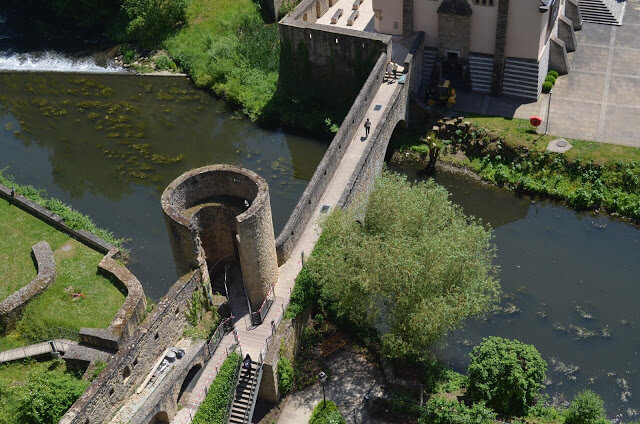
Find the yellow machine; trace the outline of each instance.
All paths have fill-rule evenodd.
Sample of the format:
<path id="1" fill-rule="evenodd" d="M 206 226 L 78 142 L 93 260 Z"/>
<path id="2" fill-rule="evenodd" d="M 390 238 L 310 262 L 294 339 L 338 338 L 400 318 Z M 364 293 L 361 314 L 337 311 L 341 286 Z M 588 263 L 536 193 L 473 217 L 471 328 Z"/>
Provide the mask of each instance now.
<path id="1" fill-rule="evenodd" d="M 435 93 L 431 92 L 432 94 L 427 102 L 429 106 L 434 106 L 436 103 L 441 104 L 446 104 L 448 108 L 456 104 L 456 94 L 455 89 L 451 87 L 450 80 L 444 80 L 442 83 L 438 84 L 435 90 Z"/>

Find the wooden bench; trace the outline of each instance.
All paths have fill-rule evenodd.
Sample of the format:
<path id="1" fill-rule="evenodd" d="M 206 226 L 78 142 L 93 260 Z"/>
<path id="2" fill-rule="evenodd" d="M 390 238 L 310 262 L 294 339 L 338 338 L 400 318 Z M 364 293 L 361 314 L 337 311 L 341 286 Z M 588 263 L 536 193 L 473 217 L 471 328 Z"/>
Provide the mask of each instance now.
<path id="1" fill-rule="evenodd" d="M 352 8 L 354 10 L 358 10 L 360 5 L 361 4 L 363 0 L 354 0 Z"/>
<path id="2" fill-rule="evenodd" d="M 335 335 L 331 337 L 327 340 L 319 345 L 322 356 L 326 357 L 338 350 L 346 345 L 346 341 L 339 334 L 335 334 Z"/>
<path id="3" fill-rule="evenodd" d="M 337 24 L 337 23 L 339 19 L 342 15 L 343 13 L 343 9 L 338 9 L 334 14 L 332 18 L 331 19 L 331 24 Z"/>
<path id="4" fill-rule="evenodd" d="M 349 17 L 347 22 L 347 26 L 351 26 L 353 25 L 355 20 L 357 19 L 359 15 L 359 11 L 358 10 L 354 10 L 350 17 Z"/>

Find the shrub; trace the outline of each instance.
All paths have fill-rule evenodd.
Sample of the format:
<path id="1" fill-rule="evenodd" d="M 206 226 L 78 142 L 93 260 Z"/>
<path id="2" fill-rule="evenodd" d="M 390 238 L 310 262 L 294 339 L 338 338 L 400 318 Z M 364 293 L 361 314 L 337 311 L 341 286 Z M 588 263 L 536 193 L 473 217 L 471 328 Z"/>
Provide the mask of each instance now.
<path id="1" fill-rule="evenodd" d="M 318 403 L 315 407 L 309 420 L 309 424 L 346 424 L 345 420 L 334 402 L 328 400 L 325 407 L 323 402 Z"/>
<path id="2" fill-rule="evenodd" d="M 550 82 L 545 80 L 542 85 L 542 91 L 545 93 L 549 93 L 553 86 L 553 83 Z"/>
<path id="3" fill-rule="evenodd" d="M 546 81 L 553 83 L 551 84 L 555 84 L 556 80 L 556 78 L 551 75 L 547 75 L 545 79 L 545 82 L 548 82 Z"/>
<path id="4" fill-rule="evenodd" d="M 240 359 L 238 354 L 232 352 L 222 365 L 209 390 L 192 421 L 193 424 L 223 424 L 227 406 L 229 395 L 234 389 L 234 378 L 236 367 Z"/>
<path id="5" fill-rule="evenodd" d="M 470 408 L 463 403 L 456 400 L 449 400 L 440 396 L 433 396 L 426 404 L 423 409 L 423 414 L 419 420 L 419 424 L 493 424 L 496 418 L 496 414 L 482 403 L 476 403 Z"/>
<path id="6" fill-rule="evenodd" d="M 490 337 L 483 340 L 481 344 L 475 347 L 471 355 L 471 362 L 468 369 L 469 382 L 468 392 L 474 402 L 484 401 L 497 412 L 505 416 L 525 416 L 529 407 L 533 404 L 544 379 L 547 365 L 533 345 L 524 344 L 516 340 L 509 340 L 497 337 Z"/>
<path id="7" fill-rule="evenodd" d="M 187 0 L 124 0 L 122 7 L 127 16 L 130 20 L 126 30 L 128 40 L 145 49 L 157 48 L 163 40 L 185 22 L 186 18 Z"/>
<path id="8" fill-rule="evenodd" d="M 58 422 L 67 410 L 86 389 L 88 382 L 76 378 L 68 374 L 45 374 L 36 379 L 31 379 L 25 388 L 24 395 L 20 402 L 19 415 L 19 422 L 26 424 L 46 424 Z"/>
<path id="9" fill-rule="evenodd" d="M 307 307 L 312 305 L 316 302 L 319 295 L 319 289 L 317 284 L 310 273 L 309 268 L 305 266 L 301 271 L 297 277 L 291 295 L 290 302 L 284 318 L 293 319 Z"/>
<path id="10" fill-rule="evenodd" d="M 567 409 L 565 419 L 565 424 L 594 424 L 607 423 L 606 419 L 604 405 L 602 399 L 595 393 L 589 390 L 587 390 L 576 395 L 569 408 Z"/>
<path id="11" fill-rule="evenodd" d="M 278 363 L 277 367 L 278 381 L 278 386 L 280 391 L 282 395 L 286 395 L 290 392 L 294 385 L 294 370 L 292 365 L 290 361 L 285 357 L 281 356 Z"/>
<path id="12" fill-rule="evenodd" d="M 176 69 L 176 65 L 168 56 L 164 55 L 160 55 L 154 59 L 155 63 L 155 66 L 156 70 L 171 70 L 171 71 Z"/>
<path id="13" fill-rule="evenodd" d="M 554 77 L 554 78 L 558 78 L 559 77 L 559 73 L 555 70 L 549 70 L 547 75 L 550 75 Z"/>

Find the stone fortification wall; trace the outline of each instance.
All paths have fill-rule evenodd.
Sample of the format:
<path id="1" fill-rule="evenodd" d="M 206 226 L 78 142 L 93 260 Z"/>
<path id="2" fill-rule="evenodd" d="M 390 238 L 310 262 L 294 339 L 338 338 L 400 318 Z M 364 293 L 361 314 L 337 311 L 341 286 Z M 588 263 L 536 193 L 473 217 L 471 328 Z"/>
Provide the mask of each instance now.
<path id="1" fill-rule="evenodd" d="M 340 162 L 349 143 L 355 134 L 384 78 L 385 67 L 388 55 L 384 52 L 379 55 L 378 59 L 366 81 L 325 154 L 279 236 L 276 240 L 278 263 L 283 264 L 290 256 L 292 251 L 308 222 L 318 206 L 319 201 Z"/>
<path id="2" fill-rule="evenodd" d="M 49 245 L 46 241 L 42 241 L 32 246 L 32 252 L 36 261 L 38 272 L 36 277 L 27 285 L 18 290 L 0 302 L 0 331 L 9 331 L 13 329 L 18 321 L 21 319 L 24 308 L 30 300 L 42 293 L 45 289 L 51 285 L 57 276 L 54 255 Z"/>
<path id="3" fill-rule="evenodd" d="M 134 414 L 128 424 L 149 424 L 156 415 L 164 411 L 171 420 L 175 416 L 178 411 L 178 399 L 182 385 L 191 369 L 198 366 L 203 367 L 207 356 L 208 350 L 206 342 L 199 340 L 188 350 L 183 358 L 176 361 L 174 367 L 170 372 L 162 381 L 157 388 L 145 402 L 143 406 Z"/>
<path id="4" fill-rule="evenodd" d="M 180 338 L 187 323 L 186 312 L 194 292 L 201 289 L 201 275 L 197 270 L 185 275 L 173 285 L 166 296 L 159 301 L 153 313 L 140 325 L 136 331 L 125 343 L 103 371 L 90 385 L 83 395 L 74 403 L 61 420 L 59 424 L 98 424 L 108 420 L 117 410 L 120 404 L 136 389 L 152 370 L 157 357 Z"/>
<path id="5" fill-rule="evenodd" d="M 303 331 L 309 321 L 312 311 L 311 307 L 308 307 L 293 319 L 285 319 L 280 323 L 272 341 L 270 343 L 264 359 L 263 374 L 261 384 L 258 395 L 260 399 L 272 402 L 278 402 L 280 395 L 278 385 L 277 366 L 281 356 L 283 356 L 293 363 L 296 355 L 300 349 Z"/>
<path id="6" fill-rule="evenodd" d="M 199 268 L 198 255 L 200 244 L 204 251 L 208 268 L 224 263 L 240 262 L 244 284 L 253 310 L 259 309 L 271 288 L 277 282 L 278 273 L 276 252 L 268 186 L 264 179 L 250 170 L 228 165 L 213 165 L 192 170 L 175 179 L 164 191 L 161 200 L 178 273 Z"/>
<path id="7" fill-rule="evenodd" d="M 278 90 L 289 96 L 303 96 L 316 99 L 326 108 L 348 108 L 351 104 L 369 75 L 381 52 L 387 52 L 387 57 L 391 57 L 391 36 L 323 25 L 291 19 L 295 12 L 282 19 L 279 26 L 281 45 L 280 67 L 289 71 L 280 75 Z"/>
<path id="8" fill-rule="evenodd" d="M 299 4 L 290 14 L 291 19 L 305 22 L 314 23 L 330 9 L 338 0 L 302 0 Z"/>
<path id="9" fill-rule="evenodd" d="M 81 342 L 114 351 L 118 350 L 121 343 L 133 334 L 144 317 L 146 309 L 146 298 L 142 286 L 136 277 L 123 265 L 114 258 L 118 251 L 112 251 L 105 255 L 99 264 L 97 269 L 106 274 L 112 276 L 112 280 L 119 288 L 127 293 L 125 301 L 107 329 L 93 328 L 82 328 L 79 333 Z"/>
<path id="10" fill-rule="evenodd" d="M 112 250 L 116 250 L 114 246 L 93 234 L 83 230 L 75 230 L 66 225 L 63 218 L 41 206 L 24 197 L 19 195 L 11 196 L 11 190 L 0 183 L 0 196 L 8 201 L 51 225 L 55 228 L 69 235 L 96 250 L 104 254 Z"/>
<path id="11" fill-rule="evenodd" d="M 367 145 L 347 186 L 339 202 L 340 207 L 347 207 L 354 201 L 371 190 L 376 176 L 380 174 L 391 135 L 399 122 L 407 123 L 409 109 L 408 104 L 411 94 L 416 91 L 419 85 L 421 69 L 420 62 L 413 59 L 423 50 L 424 33 L 420 32 L 416 39 L 409 54 L 405 60 L 404 67 L 407 81 L 403 84 L 398 84 L 386 109 L 380 120 L 383 124 L 376 127 L 371 136 L 371 140 Z"/>

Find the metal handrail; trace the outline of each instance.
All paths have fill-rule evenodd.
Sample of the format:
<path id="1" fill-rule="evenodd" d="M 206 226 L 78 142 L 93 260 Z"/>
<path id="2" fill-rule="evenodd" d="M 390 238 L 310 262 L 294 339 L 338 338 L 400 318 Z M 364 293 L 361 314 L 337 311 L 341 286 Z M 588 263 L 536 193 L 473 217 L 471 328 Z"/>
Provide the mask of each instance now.
<path id="1" fill-rule="evenodd" d="M 225 334 L 232 329 L 232 326 L 230 330 L 227 326 L 227 324 L 230 320 L 233 325 L 233 316 L 231 316 L 221 321 L 210 339 L 208 343 L 208 355 L 207 360 L 212 356 L 221 342 Z"/>
<path id="2" fill-rule="evenodd" d="M 275 283 L 271 288 L 269 293 L 263 302 L 260 308 L 255 312 L 251 312 L 251 321 L 253 325 L 257 325 L 261 324 L 269 311 L 275 299 Z"/>
<path id="3" fill-rule="evenodd" d="M 256 389 L 261 379 L 261 375 L 263 367 L 263 355 L 260 351 L 258 366 L 255 372 L 255 384 L 253 384 L 250 392 L 248 401 L 251 406 L 245 410 L 245 414 L 244 414 L 242 422 L 245 423 L 249 423 L 249 419 L 252 414 L 254 407 L 253 401 Z"/>
<path id="4" fill-rule="evenodd" d="M 238 383 L 239 379 L 242 360 L 241 356 L 239 356 L 236 366 L 233 381 L 234 381 L 233 388 L 229 393 L 228 398 L 224 419 L 224 424 L 229 422 L 232 405 L 235 398 Z"/>

